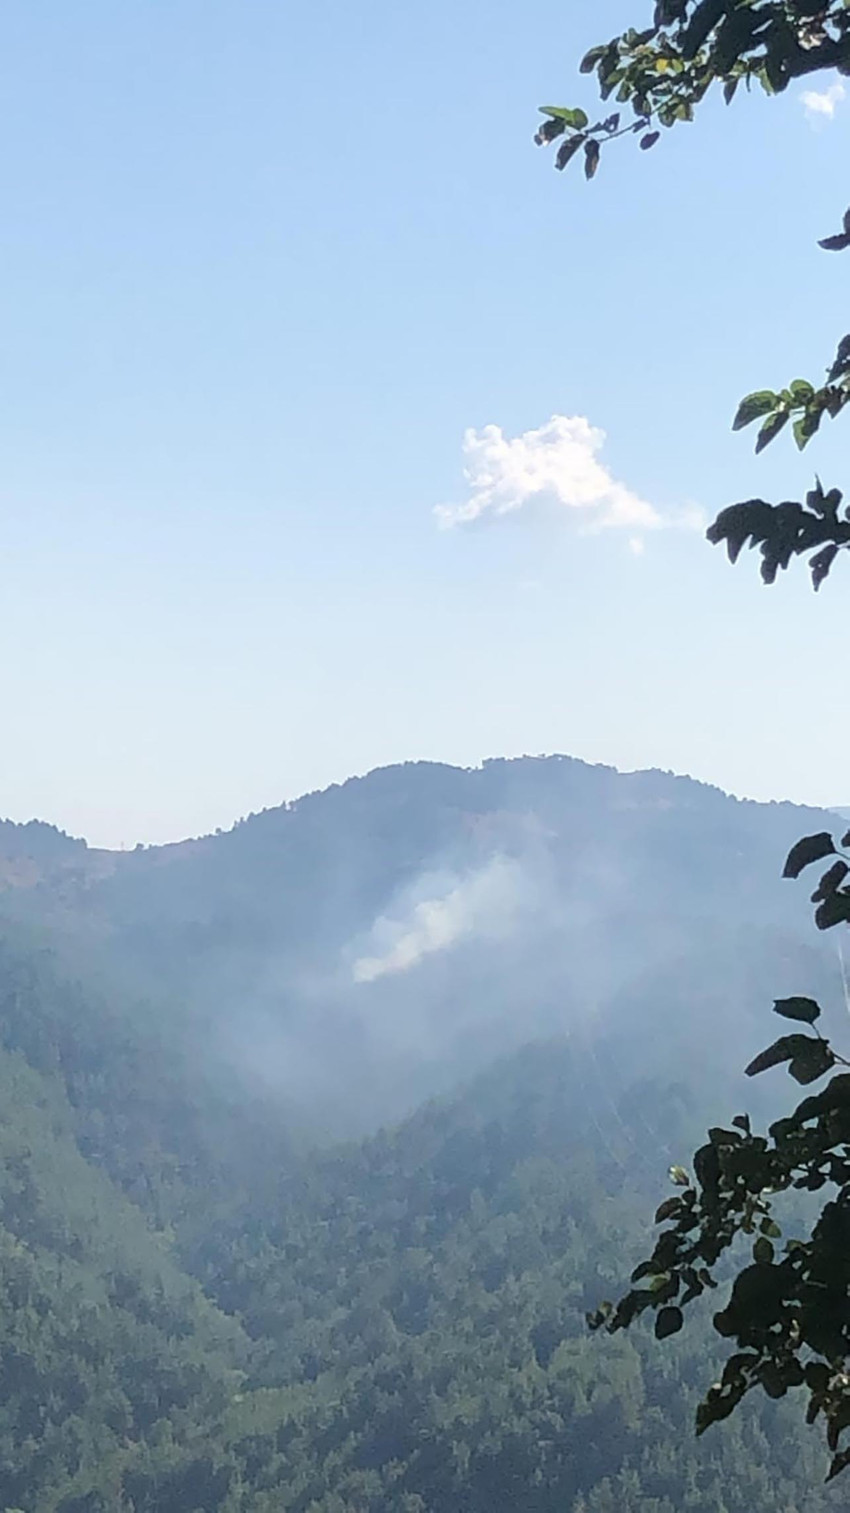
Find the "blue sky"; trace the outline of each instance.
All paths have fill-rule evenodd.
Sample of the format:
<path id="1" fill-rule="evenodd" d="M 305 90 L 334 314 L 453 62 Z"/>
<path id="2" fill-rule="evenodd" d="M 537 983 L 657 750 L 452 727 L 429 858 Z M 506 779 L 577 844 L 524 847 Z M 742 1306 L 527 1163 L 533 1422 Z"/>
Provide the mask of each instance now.
<path id="1" fill-rule="evenodd" d="M 16 820 L 39 815 L 104 845 L 159 841 L 229 825 L 236 817 L 385 762 L 424 757 L 473 764 L 485 756 L 557 750 L 617 765 L 672 767 L 755 797 L 850 803 L 844 755 L 850 722 L 830 650 L 846 642 L 841 572 L 814 598 L 802 570 L 765 591 L 751 559 L 733 571 L 692 522 L 756 491 L 772 499 L 842 477 L 841 422 L 800 458 L 784 437 L 760 460 L 728 424 L 741 393 L 821 372 L 842 329 L 847 263 L 816 249 L 845 211 L 850 99 L 832 99 L 833 115 L 805 108 L 800 90 L 705 110 L 648 154 L 609 151 L 594 185 L 557 173 L 531 141 L 539 103 L 589 103 L 593 86 L 575 72 L 584 48 L 648 14 L 648 1 L 577 3 L 534 15 L 512 0 L 295 7 L 268 0 L 46 2 L 5 14 L 0 59 L 0 541 L 3 553 L 0 808 Z"/>

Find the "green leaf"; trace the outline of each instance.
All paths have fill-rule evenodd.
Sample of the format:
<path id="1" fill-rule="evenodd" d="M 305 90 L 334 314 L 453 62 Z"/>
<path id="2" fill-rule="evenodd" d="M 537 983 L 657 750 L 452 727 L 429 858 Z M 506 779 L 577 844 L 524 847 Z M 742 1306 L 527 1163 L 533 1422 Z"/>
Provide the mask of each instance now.
<path id="1" fill-rule="evenodd" d="M 555 119 L 548 119 L 542 123 L 534 137 L 535 144 L 539 146 L 547 145 L 564 134 L 566 128 L 564 123 Z"/>
<path id="2" fill-rule="evenodd" d="M 585 139 L 581 134 L 569 138 L 560 146 L 555 159 L 555 165 L 559 172 L 563 170 L 582 145 Z"/>
<path id="3" fill-rule="evenodd" d="M 658 131 L 653 131 L 642 137 L 639 145 L 642 150 L 649 150 L 656 144 L 662 134 Z"/>
<path id="4" fill-rule="evenodd" d="M 806 493 L 806 507 L 811 510 L 819 514 L 824 514 L 825 497 L 822 484 L 820 478 L 816 475 L 814 488 Z"/>
<path id="5" fill-rule="evenodd" d="M 735 1327 L 728 1310 L 722 1310 L 713 1316 L 713 1326 L 718 1333 L 725 1338 L 731 1338 L 735 1333 Z"/>
<path id="6" fill-rule="evenodd" d="M 835 1454 L 831 1462 L 828 1474 L 826 1478 L 827 1482 L 831 1481 L 839 1474 L 850 1465 L 850 1449 L 846 1449 Z"/>
<path id="7" fill-rule="evenodd" d="M 816 903 L 820 901 L 825 901 L 838 892 L 850 872 L 850 865 L 842 859 L 839 859 L 824 873 L 816 890 L 812 895 L 811 901 Z"/>
<path id="8" fill-rule="evenodd" d="M 600 157 L 600 147 L 599 142 L 592 138 L 585 142 L 585 175 L 588 180 L 593 178 L 597 170 Z"/>
<path id="9" fill-rule="evenodd" d="M 823 412 L 819 409 L 809 409 L 794 422 L 793 429 L 794 438 L 799 450 L 803 450 L 819 428 Z"/>
<path id="10" fill-rule="evenodd" d="M 769 1239 L 762 1235 L 755 1242 L 753 1248 L 753 1256 L 756 1263 L 762 1265 L 769 1265 L 773 1263 L 774 1259 L 774 1248 Z"/>
<path id="11" fill-rule="evenodd" d="M 776 408 L 778 401 L 778 395 L 772 391 L 757 391 L 746 396 L 740 403 L 733 422 L 732 430 L 737 431 L 747 426 L 756 419 L 771 412 Z"/>
<path id="12" fill-rule="evenodd" d="M 613 1304 L 609 1301 L 603 1301 L 597 1310 L 585 1314 L 586 1323 L 589 1329 L 593 1331 L 597 1331 L 607 1323 L 614 1311 Z"/>
<path id="13" fill-rule="evenodd" d="M 828 575 L 834 560 L 838 553 L 839 547 L 834 544 L 830 544 L 812 557 L 809 564 L 814 591 L 818 591 L 821 585 Z"/>
<path id="14" fill-rule="evenodd" d="M 669 1169 L 669 1175 L 670 1179 L 675 1185 L 685 1187 L 690 1185 L 690 1180 L 687 1172 L 682 1166 L 673 1164 Z"/>
<path id="15" fill-rule="evenodd" d="M 850 895 L 845 891 L 832 894 L 819 904 L 815 914 L 815 922 L 819 930 L 827 930 L 837 925 L 850 922 Z"/>
<path id="16" fill-rule="evenodd" d="M 845 335 L 838 344 L 836 351 L 836 356 L 827 376 L 828 383 L 832 383 L 850 372 L 850 335 Z"/>
<path id="17" fill-rule="evenodd" d="M 823 1044 L 821 1042 L 800 1034 L 782 1036 L 752 1060 L 744 1071 L 747 1076 L 753 1076 L 773 1067 L 805 1055 L 808 1047 Z"/>
<path id="18" fill-rule="evenodd" d="M 815 1001 L 808 997 L 795 997 L 774 1001 L 774 1012 L 784 1018 L 812 1024 L 820 1017 L 821 1009 Z"/>
<path id="19" fill-rule="evenodd" d="M 677 1197 L 671 1197 L 664 1201 L 658 1208 L 654 1217 L 654 1222 L 657 1224 L 664 1222 L 680 1212 L 682 1208 L 682 1200 Z"/>
<path id="20" fill-rule="evenodd" d="M 788 1069 L 791 1076 L 801 1085 L 808 1085 L 832 1069 L 835 1064 L 835 1056 L 827 1042 L 820 1040 L 808 1040 L 805 1048 L 790 1061 Z"/>
<path id="21" fill-rule="evenodd" d="M 793 846 L 787 857 L 782 875 L 785 879 L 797 879 L 804 869 L 813 863 L 836 854 L 832 836 L 824 831 L 819 833 L 803 838 Z"/>
<path id="22" fill-rule="evenodd" d="M 668 1271 L 651 1276 L 648 1280 L 647 1285 L 648 1290 L 653 1293 L 662 1291 L 669 1283 L 671 1279 Z"/>
<path id="23" fill-rule="evenodd" d="M 756 443 L 755 452 L 759 453 L 776 437 L 786 424 L 789 418 L 789 413 L 785 408 L 771 415 L 760 429 Z"/>
<path id="24" fill-rule="evenodd" d="M 589 119 L 585 111 L 580 108 L 569 108 L 549 106 L 540 107 L 541 113 L 562 121 L 569 128 L 576 130 L 583 130 L 589 125 Z"/>
<path id="25" fill-rule="evenodd" d="M 580 65 L 580 72 L 583 74 L 590 74 L 605 55 L 609 49 L 607 44 L 601 45 L 595 46 L 588 51 L 583 58 Z"/>
<path id="26" fill-rule="evenodd" d="M 707 39 L 712 30 L 723 15 L 724 7 L 721 0 L 700 0 L 694 11 L 682 37 L 681 49 L 683 58 L 689 61 L 694 58 Z"/>
<path id="27" fill-rule="evenodd" d="M 676 1333 L 682 1329 L 684 1321 L 682 1310 L 675 1306 L 666 1306 L 657 1313 L 655 1324 L 655 1337 L 659 1340 L 663 1340 Z"/>

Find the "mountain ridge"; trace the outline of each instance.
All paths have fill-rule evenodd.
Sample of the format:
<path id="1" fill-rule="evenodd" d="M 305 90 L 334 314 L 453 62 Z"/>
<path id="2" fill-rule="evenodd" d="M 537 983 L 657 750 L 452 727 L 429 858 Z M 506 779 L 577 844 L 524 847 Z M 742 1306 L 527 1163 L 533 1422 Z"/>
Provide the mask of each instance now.
<path id="1" fill-rule="evenodd" d="M 64 848 L 65 854 L 85 852 L 100 858 L 128 859 L 142 853 L 172 853 L 183 848 L 190 850 L 231 835 L 240 828 L 261 822 L 268 817 L 292 812 L 307 804 L 373 781 L 387 774 L 407 773 L 413 770 L 470 775 L 478 774 L 494 766 L 518 767 L 524 764 L 568 764 L 573 768 L 626 779 L 660 779 L 666 782 L 687 784 L 741 804 L 767 808 L 793 809 L 805 812 L 850 815 L 850 807 L 810 804 L 788 799 L 759 800 L 737 795 L 717 784 L 688 774 L 655 767 L 623 769 L 609 763 L 595 763 L 563 753 L 484 758 L 480 763 L 469 766 L 428 759 L 415 759 L 380 765 L 319 788 L 306 790 L 295 797 L 236 818 L 231 824 L 198 834 L 158 843 L 139 842 L 135 847 L 114 847 L 94 846 L 84 837 L 79 837 L 40 817 L 32 817 L 24 821 L 0 817 L 0 858 L 19 853 L 32 859 L 47 848 L 34 841 L 32 845 L 20 844 L 32 836 L 49 841 L 55 848 L 56 856 Z"/>
<path id="2" fill-rule="evenodd" d="M 802 832 L 829 824 L 822 811 L 734 798 L 713 785 L 656 769 L 622 774 L 610 766 L 559 756 L 490 760 L 472 769 L 431 762 L 395 764 L 248 817 L 221 834 L 123 853 L 98 851 L 43 827 L 6 830 L 6 852 L 48 850 L 27 879 L 3 873 L 0 829 L 0 915 L 48 935 L 85 974 L 97 970 L 176 1018 L 205 1058 L 239 1068 L 247 1081 L 341 1120 L 333 1133 L 345 1133 L 346 1108 L 361 1131 L 370 1107 L 393 1119 L 522 1042 L 601 1015 L 629 1026 L 644 997 L 668 1003 L 674 990 L 700 1002 L 700 980 L 720 980 L 705 953 L 734 963 L 727 1001 L 703 1005 L 705 1019 L 725 1023 L 743 1059 L 753 1054 L 735 978 L 754 981 L 770 960 L 775 995 L 803 990 L 803 958 L 808 981 L 829 981 L 829 951 L 813 932 L 803 897 L 780 876 L 786 853 Z"/>

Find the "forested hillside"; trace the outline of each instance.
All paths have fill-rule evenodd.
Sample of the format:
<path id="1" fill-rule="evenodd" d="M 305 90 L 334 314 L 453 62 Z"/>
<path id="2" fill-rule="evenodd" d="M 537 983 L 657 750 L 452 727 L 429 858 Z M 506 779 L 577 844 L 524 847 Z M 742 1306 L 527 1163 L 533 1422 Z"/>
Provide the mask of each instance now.
<path id="1" fill-rule="evenodd" d="M 822 978 L 827 999 L 841 990 L 834 949 L 815 940 L 802 899 L 778 878 L 788 846 L 807 828 L 824 828 L 821 812 L 741 802 L 703 784 L 657 772 L 628 774 L 555 757 L 489 762 L 474 771 L 423 763 L 385 769 L 247 819 L 228 832 L 177 845 L 118 854 L 92 851 L 43 827 L 31 846 L 28 827 L 11 827 L 0 853 L 29 850 L 30 862 L 0 876 L 0 911 L 49 927 L 75 969 L 161 1006 L 210 1065 L 264 1084 L 321 1137 L 367 1132 L 379 1118 L 401 1118 L 423 1100 L 536 1036 L 620 1025 L 629 1031 L 648 1011 L 667 1036 L 727 1074 L 751 1047 L 748 1019 L 758 1023 L 763 995 Z M 819 953 L 822 959 L 804 967 L 800 953 Z"/>
<path id="2" fill-rule="evenodd" d="M 69 1057 L 80 1012 L 79 992 L 67 989 L 68 1022 L 62 1016 L 63 986 L 41 962 L 18 999 L 17 1038 L 43 1039 L 39 993 L 49 992 L 47 1019 L 57 1040 L 54 1070 L 35 1072 L 18 1052 L 3 1053 L 2 1272 L 3 1349 L 2 1483 L 8 1507 L 68 1512 L 298 1509 L 315 1513 L 537 1509 L 774 1509 L 816 1468 L 816 1451 L 797 1437 L 794 1416 L 763 1409 L 705 1451 L 692 1440 L 688 1423 L 712 1344 L 706 1328 L 687 1336 L 673 1359 L 659 1360 L 646 1339 L 599 1344 L 584 1333 L 583 1312 L 620 1277 L 642 1242 L 641 1214 L 660 1168 L 690 1131 L 688 1088 L 641 1084 L 605 1102 L 581 1053 L 562 1040 L 518 1053 L 451 1100 L 431 1104 L 398 1129 L 326 1155 L 255 1159 L 237 1178 L 155 1089 L 159 1070 L 128 1031 L 126 1050 L 136 1069 L 138 1098 L 162 1124 L 159 1141 L 141 1145 L 135 1120 Z M 164 1154 L 173 1157 L 169 1224 L 161 1226 Z M 105 1139 L 91 1148 L 94 1105 Z"/>
<path id="3" fill-rule="evenodd" d="M 659 773 L 632 777 L 558 761 L 489 764 L 481 773 L 423 766 L 391 770 L 245 822 L 225 837 L 121 856 L 92 852 L 47 827 L 0 827 L 4 919 L 0 951 L 0 1507 L 25 1513 L 538 1513 L 769 1513 L 836 1506 L 833 1490 L 811 1493 L 821 1471 L 817 1442 L 803 1435 L 794 1403 L 754 1402 L 741 1421 L 694 1442 L 690 1422 L 716 1347 L 706 1311 L 662 1357 L 644 1333 L 604 1341 L 587 1336 L 583 1313 L 617 1288 L 646 1242 L 645 1216 L 718 1098 L 736 1113 L 745 1091 L 722 1067 L 760 1037 L 765 982 L 779 992 L 819 978 L 826 997 L 841 993 L 836 964 L 808 943 L 801 900 L 764 882 L 808 817 L 787 806 L 755 806 Z M 387 1117 L 422 1091 L 422 1105 L 397 1122 Z M 338 1127 L 365 1131 L 341 1145 L 329 1137 Z"/>

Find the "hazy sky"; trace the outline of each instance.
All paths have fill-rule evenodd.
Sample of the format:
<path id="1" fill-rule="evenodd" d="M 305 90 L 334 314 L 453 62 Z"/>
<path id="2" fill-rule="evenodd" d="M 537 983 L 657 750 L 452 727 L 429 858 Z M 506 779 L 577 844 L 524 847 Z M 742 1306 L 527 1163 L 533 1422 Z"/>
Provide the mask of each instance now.
<path id="1" fill-rule="evenodd" d="M 816 249 L 846 209 L 850 93 L 710 107 L 648 154 L 611 150 L 594 185 L 557 173 L 532 140 L 539 103 L 589 103 L 593 85 L 574 70 L 585 47 L 650 14 L 650 0 L 581 0 L 544 12 L 507 0 L 290 4 L 277 0 L 51 0 L 5 9 L 0 40 L 0 495 L 2 527 L 0 811 L 18 820 L 38 815 L 104 845 L 180 838 L 387 761 L 560 751 L 617 765 L 673 767 L 751 796 L 850 803 L 847 694 L 830 653 L 846 646 L 846 581 L 839 569 L 815 599 L 802 569 L 766 591 L 750 558 L 733 571 L 695 525 L 735 498 L 800 493 L 818 467 L 826 483 L 841 482 L 849 432 L 838 423 L 800 459 L 784 436 L 761 460 L 728 423 L 741 393 L 821 373 L 842 330 L 849 264 Z"/>

